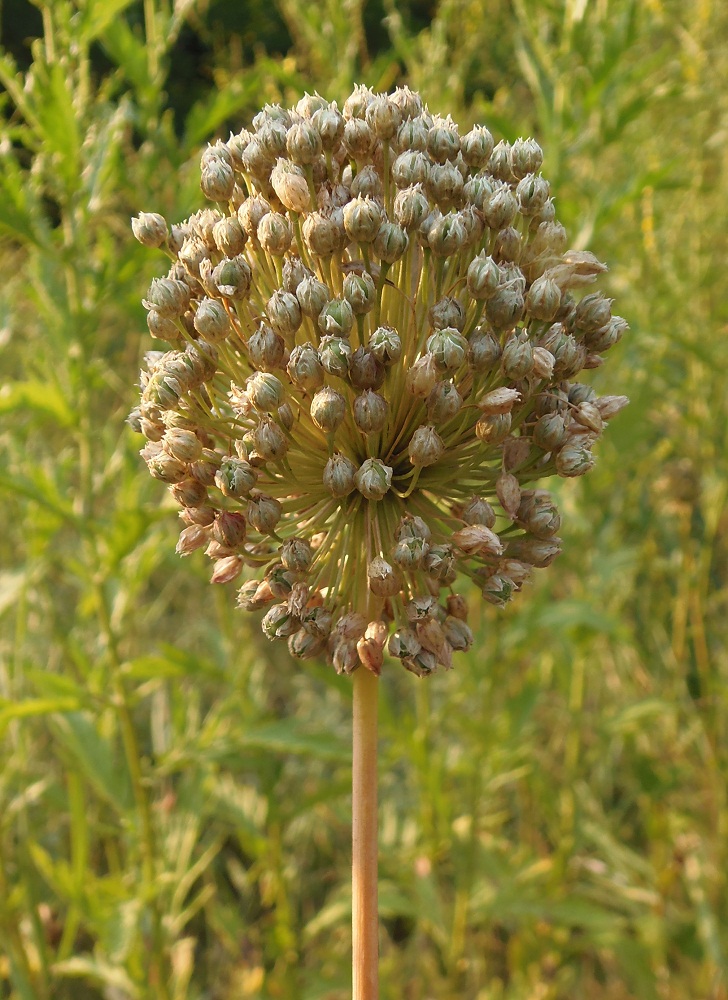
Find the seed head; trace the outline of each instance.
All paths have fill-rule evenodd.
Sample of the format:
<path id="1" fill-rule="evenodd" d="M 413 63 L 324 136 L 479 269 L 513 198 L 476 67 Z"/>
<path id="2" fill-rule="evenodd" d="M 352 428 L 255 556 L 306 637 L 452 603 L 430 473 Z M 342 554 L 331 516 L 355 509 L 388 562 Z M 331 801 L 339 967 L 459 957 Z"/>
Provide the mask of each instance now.
<path id="1" fill-rule="evenodd" d="M 628 402 L 623 395 L 602 396 L 576 379 L 582 370 L 597 367 L 628 328 L 605 295 L 585 290 L 606 268 L 589 251 L 570 251 L 542 169 L 543 153 L 533 138 L 497 143 L 482 124 L 462 136 L 451 117 L 431 116 L 417 94 L 404 87 L 387 96 L 358 86 L 341 107 L 307 93 L 291 111 L 270 104 L 254 117 L 251 128 L 206 148 L 201 157 L 201 189 L 212 205 L 174 226 L 155 213 L 141 213 L 131 223 L 137 240 L 176 257 L 167 275 L 152 281 L 144 301 L 150 335 L 170 348 L 146 355 L 139 403 L 128 422 L 148 439 L 141 456 L 181 509 L 180 555 L 203 549 L 213 561 L 212 583 L 237 583 L 239 607 L 263 613 L 262 630 L 271 640 L 285 640 L 296 659 L 325 656 L 339 673 L 348 674 L 361 665 L 378 675 L 387 653 L 420 678 L 452 665 L 452 653 L 472 646 L 467 603 L 453 587 L 470 578 L 488 603 L 503 605 L 560 552 L 560 515 L 550 494 L 537 483 L 548 476 L 577 477 L 594 466 L 593 450 L 606 425 Z"/>

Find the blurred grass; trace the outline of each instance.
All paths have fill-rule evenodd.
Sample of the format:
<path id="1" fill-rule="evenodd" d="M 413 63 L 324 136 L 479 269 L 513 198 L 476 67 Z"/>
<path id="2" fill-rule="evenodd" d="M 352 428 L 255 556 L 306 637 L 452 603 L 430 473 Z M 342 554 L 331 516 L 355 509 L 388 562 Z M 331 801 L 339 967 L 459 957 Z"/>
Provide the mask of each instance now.
<path id="1" fill-rule="evenodd" d="M 180 565 L 173 551 L 173 512 L 142 468 L 124 424 L 144 343 L 140 298 L 150 275 L 150 256 L 130 238 L 128 219 L 141 208 L 180 218 L 197 202 L 197 149 L 206 139 L 243 124 L 265 100 L 293 101 L 306 88 L 342 98 L 356 79 L 384 88 L 406 79 L 439 111 L 486 122 L 507 138 L 533 133 L 542 143 L 560 214 L 574 240 L 610 262 L 609 290 L 633 328 L 593 381 L 634 401 L 601 442 L 598 468 L 585 480 L 562 485 L 565 554 L 505 613 L 479 608 L 475 649 L 454 673 L 424 685 L 390 671 L 382 690 L 382 997 L 412 1000 L 702 1000 L 726 998 L 728 512 L 726 226 L 728 191 L 728 11 L 715 1 L 488 3 L 445 0 L 427 10 L 417 3 L 373 5 L 280 1 L 273 10 L 251 4 L 244 27 L 220 29 L 221 5 L 157 0 L 55 0 L 39 6 L 44 26 L 21 70 L 5 48 L 0 56 L 1 429 L 3 521 L 0 580 L 0 996 L 21 1000 L 301 998 L 335 1000 L 348 996 L 349 685 L 322 667 L 299 668 L 233 610 L 230 592 L 209 588 L 201 562 Z M 215 57 L 185 110 L 166 111 L 195 38 Z"/>

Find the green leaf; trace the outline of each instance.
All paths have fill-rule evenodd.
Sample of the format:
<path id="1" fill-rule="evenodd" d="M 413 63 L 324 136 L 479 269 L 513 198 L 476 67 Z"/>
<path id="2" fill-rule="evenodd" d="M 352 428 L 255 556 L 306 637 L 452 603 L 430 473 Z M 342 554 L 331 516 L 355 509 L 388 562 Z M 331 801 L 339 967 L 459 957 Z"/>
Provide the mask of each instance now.
<path id="1" fill-rule="evenodd" d="M 118 811 L 123 812 L 130 807 L 132 798 L 130 780 L 126 764 L 117 759 L 114 746 L 107 740 L 100 736 L 90 715 L 79 712 L 72 712 L 67 715 L 54 717 L 52 727 L 58 741 L 79 767 L 96 792 Z"/>
<path id="2" fill-rule="evenodd" d="M 87 979 L 94 983 L 120 991 L 123 996 L 129 1000 L 137 1000 L 140 995 L 138 990 L 123 968 L 100 959 L 77 956 L 55 964 L 50 968 L 54 974 L 63 978 L 74 978 Z"/>
<path id="3" fill-rule="evenodd" d="M 118 24 L 117 19 L 122 12 L 134 4 L 136 0 L 87 0 L 79 33 L 86 42 L 90 42 L 96 39 L 108 28 L 114 24 Z"/>
<path id="4" fill-rule="evenodd" d="M 59 697 L 55 698 L 47 698 L 25 699 L 21 701 L 12 701 L 5 699 L 0 699 L 0 735 L 10 722 L 14 720 L 56 713 L 72 712 L 78 710 L 80 702 L 74 697 Z"/>
<path id="5" fill-rule="evenodd" d="M 74 426 L 76 422 L 75 414 L 58 388 L 50 383 L 36 380 L 10 383 L 0 387 L 0 414 L 9 413 L 15 410 L 23 410 L 49 417 L 59 426 L 67 427 Z"/>

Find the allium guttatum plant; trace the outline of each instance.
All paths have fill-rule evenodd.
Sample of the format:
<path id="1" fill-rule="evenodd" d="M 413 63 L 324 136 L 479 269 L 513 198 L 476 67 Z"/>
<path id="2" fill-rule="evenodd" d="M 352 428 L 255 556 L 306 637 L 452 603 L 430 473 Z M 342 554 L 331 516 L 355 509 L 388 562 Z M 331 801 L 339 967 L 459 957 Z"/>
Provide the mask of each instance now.
<path id="1" fill-rule="evenodd" d="M 140 404 L 129 419 L 148 439 L 141 456 L 182 508 L 178 550 L 183 556 L 202 548 L 213 561 L 212 583 L 236 583 L 240 608 L 262 612 L 262 629 L 270 640 L 285 640 L 294 657 L 327 656 L 339 672 L 350 673 L 361 664 L 379 674 L 386 650 L 416 675 L 430 675 L 473 642 L 459 585 L 471 581 L 486 601 L 502 606 L 560 552 L 558 509 L 542 482 L 551 476 L 578 477 L 593 467 L 592 449 L 607 422 L 627 403 L 625 396 L 600 396 L 577 379 L 583 370 L 597 367 L 627 327 L 604 296 L 584 289 L 607 269 L 591 253 L 571 250 L 541 170 L 543 152 L 533 139 L 497 143 L 483 125 L 461 135 L 452 119 L 430 114 L 418 95 L 405 88 L 386 96 L 358 86 L 341 107 L 308 94 L 291 110 L 269 105 L 253 118 L 252 127 L 203 151 L 200 188 L 212 205 L 174 226 L 153 212 L 133 219 L 134 234 L 144 245 L 164 250 L 173 261 L 167 277 L 152 281 L 145 299 L 150 334 L 170 347 L 147 354 Z"/>

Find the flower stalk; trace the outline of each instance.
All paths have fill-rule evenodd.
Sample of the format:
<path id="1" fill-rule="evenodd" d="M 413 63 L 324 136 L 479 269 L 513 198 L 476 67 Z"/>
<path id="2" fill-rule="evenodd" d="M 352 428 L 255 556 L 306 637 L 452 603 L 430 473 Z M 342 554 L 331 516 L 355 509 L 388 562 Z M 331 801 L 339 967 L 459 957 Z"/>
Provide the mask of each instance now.
<path id="1" fill-rule="evenodd" d="M 353 676 L 353 763 L 352 786 L 352 886 L 353 1000 L 378 1000 L 378 896 L 377 887 L 378 853 L 377 768 L 377 721 L 378 679 L 370 670 L 360 669 Z"/>

